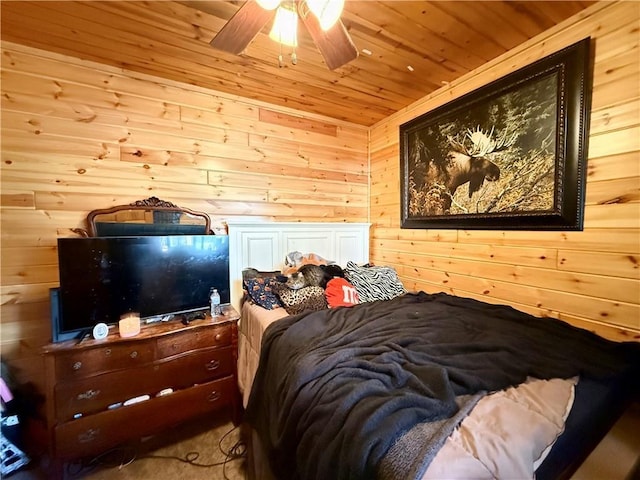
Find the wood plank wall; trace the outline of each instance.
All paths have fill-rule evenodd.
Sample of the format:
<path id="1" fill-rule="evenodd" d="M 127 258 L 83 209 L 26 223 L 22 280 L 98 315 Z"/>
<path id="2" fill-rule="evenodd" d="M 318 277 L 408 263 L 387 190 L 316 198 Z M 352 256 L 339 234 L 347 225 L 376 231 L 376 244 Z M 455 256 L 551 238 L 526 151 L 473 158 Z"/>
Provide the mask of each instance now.
<path id="1" fill-rule="evenodd" d="M 408 289 L 445 292 L 495 303 L 506 303 L 533 314 L 556 317 L 618 340 L 640 337 L 640 61 L 639 43 L 640 5 L 636 2 L 604 3 L 593 6 L 578 15 L 381 122 L 373 127 L 370 134 L 371 182 L 372 262 L 394 265 Z M 584 232 L 479 231 L 475 230 L 400 230 L 400 199 L 398 127 L 403 123 L 587 36 L 595 38 L 595 59 Z"/>
<path id="2" fill-rule="evenodd" d="M 156 196 L 181 206 L 208 213 L 217 229 L 232 217 L 285 221 L 368 221 L 368 129 L 334 120 L 138 74 L 5 42 L 2 46 L 1 312 L 2 354 L 21 378 L 40 384 L 42 368 L 39 356 L 40 347 L 51 340 L 49 289 L 58 285 L 56 238 L 73 235 L 70 229 L 83 226 L 88 211 Z"/>
<path id="3" fill-rule="evenodd" d="M 1 289 L 0 326 L 2 354 L 17 370 L 19 377 L 37 383 L 42 379 L 38 350 L 50 338 L 49 289 L 57 285 L 56 239 L 81 225 L 89 210 L 130 202 L 153 195 L 211 215 L 216 227 L 236 216 L 287 221 L 372 221 L 372 261 L 396 266 L 407 288 L 455 293 L 497 303 L 507 303 L 532 313 L 558 317 L 616 339 L 640 338 L 640 193 L 640 149 L 638 37 L 639 4 L 603 2 L 376 125 L 370 130 L 333 120 L 121 70 L 8 43 L 2 44 Z M 596 38 L 596 57 L 584 232 L 548 232 L 424 230 L 400 230 L 398 125 L 588 35 Z M 368 202 L 368 147 L 370 151 L 371 195 Z"/>

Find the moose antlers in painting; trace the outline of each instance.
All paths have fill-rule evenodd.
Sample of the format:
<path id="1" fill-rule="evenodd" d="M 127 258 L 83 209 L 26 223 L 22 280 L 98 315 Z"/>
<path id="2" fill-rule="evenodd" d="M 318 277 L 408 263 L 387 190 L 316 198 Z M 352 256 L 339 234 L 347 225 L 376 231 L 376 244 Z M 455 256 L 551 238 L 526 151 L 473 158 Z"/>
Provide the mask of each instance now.
<path id="1" fill-rule="evenodd" d="M 455 136 L 448 135 L 447 137 L 452 147 L 457 151 L 471 157 L 481 157 L 488 154 L 506 149 L 514 144 L 518 136 L 517 132 L 512 134 L 505 130 L 500 138 L 496 139 L 493 138 L 495 127 L 492 127 L 490 132 L 487 135 L 479 126 L 474 130 L 468 129 L 461 139 L 459 134 Z"/>

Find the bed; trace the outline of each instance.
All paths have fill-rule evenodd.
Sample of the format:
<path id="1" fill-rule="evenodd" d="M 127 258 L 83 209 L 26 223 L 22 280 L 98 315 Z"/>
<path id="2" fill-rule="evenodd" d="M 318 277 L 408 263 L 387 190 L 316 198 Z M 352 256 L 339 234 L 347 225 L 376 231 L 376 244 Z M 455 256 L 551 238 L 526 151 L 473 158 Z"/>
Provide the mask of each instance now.
<path id="1" fill-rule="evenodd" d="M 640 344 L 617 344 L 552 319 L 537 319 L 512 308 L 444 294 L 402 293 L 390 288 L 389 298 L 371 299 L 352 307 L 331 308 L 289 316 L 284 308 L 267 309 L 250 300 L 240 303 L 239 378 L 251 448 L 250 465 L 255 478 L 377 478 L 381 479 L 484 478 L 568 478 L 638 394 L 640 371 Z M 368 256 L 355 255 L 368 235 L 364 224 L 359 240 L 344 250 L 358 258 L 348 258 L 327 247 L 331 242 L 316 243 L 311 248 L 324 246 L 323 255 L 362 270 Z M 263 273 L 280 269 L 287 250 L 306 248 L 304 225 L 299 223 L 295 248 L 278 241 L 279 249 L 273 249 L 273 261 L 259 266 Z M 260 238 L 260 226 L 252 225 L 249 237 Z M 256 259 L 240 247 L 237 258 Z M 246 225 L 229 230 L 239 239 Z M 242 269 L 253 265 L 240 263 L 235 267 Z"/>

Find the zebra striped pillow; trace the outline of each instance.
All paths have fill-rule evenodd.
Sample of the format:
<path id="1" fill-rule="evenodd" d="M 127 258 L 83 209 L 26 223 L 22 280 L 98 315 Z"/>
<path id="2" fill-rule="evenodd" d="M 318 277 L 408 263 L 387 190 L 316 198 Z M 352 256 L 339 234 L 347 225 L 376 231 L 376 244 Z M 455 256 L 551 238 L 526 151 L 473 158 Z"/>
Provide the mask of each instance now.
<path id="1" fill-rule="evenodd" d="M 355 263 L 349 260 L 344 270 L 345 276 L 350 283 L 355 287 L 359 297 L 360 302 L 369 302 L 377 300 L 387 300 L 404 294 L 407 292 L 397 275 L 397 273 L 392 267 L 384 266 L 359 266 Z"/>

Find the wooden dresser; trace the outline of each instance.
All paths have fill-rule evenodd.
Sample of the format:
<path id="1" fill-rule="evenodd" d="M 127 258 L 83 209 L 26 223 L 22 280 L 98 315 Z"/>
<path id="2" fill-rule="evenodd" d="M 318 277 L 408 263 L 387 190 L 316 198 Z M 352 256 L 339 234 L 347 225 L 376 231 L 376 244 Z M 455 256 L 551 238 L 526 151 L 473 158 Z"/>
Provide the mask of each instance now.
<path id="1" fill-rule="evenodd" d="M 234 308 L 225 304 L 222 315 L 193 320 L 187 326 L 178 320 L 142 326 L 141 333 L 133 337 L 121 338 L 116 325 L 105 340 L 86 339 L 50 344 L 44 348 L 47 398 L 47 425 L 50 441 L 50 449 L 57 475 L 61 475 L 64 460 L 95 455 L 128 440 L 155 433 L 195 416 L 227 410 L 236 425 L 240 420 L 241 404 L 237 383 L 237 323 L 239 316 Z M 125 401 L 148 394 L 150 399 L 124 406 Z"/>

